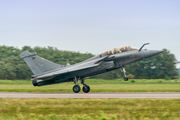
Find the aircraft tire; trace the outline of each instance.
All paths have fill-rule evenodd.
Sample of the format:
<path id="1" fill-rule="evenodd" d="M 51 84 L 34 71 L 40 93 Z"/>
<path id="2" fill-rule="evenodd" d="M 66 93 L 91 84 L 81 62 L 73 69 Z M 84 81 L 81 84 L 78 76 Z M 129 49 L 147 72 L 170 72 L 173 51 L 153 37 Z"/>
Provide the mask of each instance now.
<path id="1" fill-rule="evenodd" d="M 80 87 L 79 85 L 74 85 L 73 89 L 74 93 L 79 93 L 81 88 Z"/>
<path id="2" fill-rule="evenodd" d="M 90 87 L 88 85 L 84 85 L 83 87 L 83 91 L 84 93 L 88 93 L 90 91 Z"/>
<path id="3" fill-rule="evenodd" d="M 128 77 L 124 77 L 124 81 L 128 81 Z"/>

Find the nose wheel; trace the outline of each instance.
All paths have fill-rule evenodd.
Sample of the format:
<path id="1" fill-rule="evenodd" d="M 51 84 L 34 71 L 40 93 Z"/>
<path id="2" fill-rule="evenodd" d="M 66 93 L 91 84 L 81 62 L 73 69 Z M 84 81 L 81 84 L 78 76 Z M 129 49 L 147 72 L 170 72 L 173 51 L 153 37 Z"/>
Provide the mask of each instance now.
<path id="1" fill-rule="evenodd" d="M 126 71 L 124 67 L 122 67 L 121 70 L 123 72 L 124 76 L 124 81 L 128 81 L 128 77 L 126 75 Z"/>
<path id="2" fill-rule="evenodd" d="M 124 81 L 128 81 L 128 77 L 124 77 Z"/>

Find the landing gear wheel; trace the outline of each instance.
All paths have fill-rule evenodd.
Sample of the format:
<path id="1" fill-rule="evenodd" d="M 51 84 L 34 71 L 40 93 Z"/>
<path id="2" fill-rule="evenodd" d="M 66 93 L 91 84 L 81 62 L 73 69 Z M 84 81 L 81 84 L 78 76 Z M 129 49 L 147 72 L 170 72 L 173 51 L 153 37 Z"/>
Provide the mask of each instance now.
<path id="1" fill-rule="evenodd" d="M 73 89 L 74 93 L 79 93 L 80 89 L 81 89 L 79 85 L 74 85 Z"/>
<path id="2" fill-rule="evenodd" d="M 128 77 L 124 77 L 124 81 L 128 81 Z"/>
<path id="3" fill-rule="evenodd" d="M 83 87 L 83 91 L 84 93 L 88 93 L 90 91 L 90 87 L 88 85 L 84 85 Z"/>

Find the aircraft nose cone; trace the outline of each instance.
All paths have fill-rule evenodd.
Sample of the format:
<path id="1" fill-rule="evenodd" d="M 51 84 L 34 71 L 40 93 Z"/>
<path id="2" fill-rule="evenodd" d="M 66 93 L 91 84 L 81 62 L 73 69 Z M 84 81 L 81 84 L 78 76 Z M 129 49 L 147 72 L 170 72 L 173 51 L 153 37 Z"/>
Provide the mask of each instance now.
<path id="1" fill-rule="evenodd" d="M 163 52 L 163 50 L 147 50 L 144 54 L 145 58 L 151 57 L 158 54 Z"/>

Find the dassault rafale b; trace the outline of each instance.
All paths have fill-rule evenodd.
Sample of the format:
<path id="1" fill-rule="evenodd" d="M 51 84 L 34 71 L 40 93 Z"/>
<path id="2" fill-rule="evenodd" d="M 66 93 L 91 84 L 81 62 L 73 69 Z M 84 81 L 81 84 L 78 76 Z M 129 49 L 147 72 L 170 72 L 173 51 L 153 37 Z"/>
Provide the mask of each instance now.
<path id="1" fill-rule="evenodd" d="M 73 91 L 77 94 L 81 89 L 79 85 L 78 84 L 78 79 L 83 85 L 83 92 L 87 93 L 90 91 L 90 87 L 84 83 L 85 79 L 85 78 L 102 73 L 103 73 L 114 70 L 120 68 L 124 75 L 124 80 L 127 81 L 128 79 L 126 76 L 126 72 L 124 68 L 124 66 L 134 62 L 139 61 L 144 59 L 158 54 L 164 51 L 160 50 L 151 50 L 141 49 L 146 45 L 150 43 L 145 43 L 140 49 L 138 48 L 133 47 L 129 46 L 125 46 L 117 48 L 112 49 L 108 51 L 102 53 L 84 61 L 73 65 L 67 65 L 67 66 L 54 63 L 48 60 L 43 58 L 36 55 L 36 52 L 32 53 L 25 51 L 20 54 L 20 58 L 23 58 L 26 63 L 34 74 L 31 78 L 32 80 L 32 84 L 35 86 L 40 86 L 53 84 L 73 81 L 75 85 L 74 84 Z"/>

